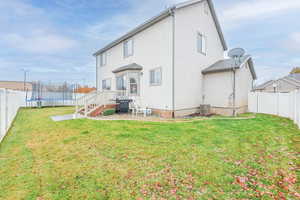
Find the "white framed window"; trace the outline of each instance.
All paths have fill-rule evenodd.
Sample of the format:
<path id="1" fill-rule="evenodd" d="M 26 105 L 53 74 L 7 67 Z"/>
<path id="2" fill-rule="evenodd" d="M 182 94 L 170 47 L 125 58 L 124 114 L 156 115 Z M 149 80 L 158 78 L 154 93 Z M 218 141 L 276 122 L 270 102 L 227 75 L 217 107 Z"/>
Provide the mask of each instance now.
<path id="1" fill-rule="evenodd" d="M 161 68 L 158 68 L 150 70 L 150 85 L 153 86 L 157 86 L 162 84 L 162 70 Z"/>
<path id="2" fill-rule="evenodd" d="M 116 79 L 116 89 L 119 90 L 126 90 L 127 86 L 126 85 L 126 76 L 124 75 L 120 76 L 117 76 Z"/>
<path id="3" fill-rule="evenodd" d="M 198 32 L 197 35 L 197 49 L 198 53 L 201 53 L 205 55 L 207 54 L 207 39 L 205 35 L 201 33 Z"/>
<path id="4" fill-rule="evenodd" d="M 134 46 L 133 39 L 132 39 L 125 41 L 123 44 L 124 58 L 128 57 L 133 56 L 134 50 Z"/>
<path id="5" fill-rule="evenodd" d="M 111 90 L 111 79 L 104 79 L 106 80 L 102 80 L 102 89 L 105 90 Z"/>
<path id="6" fill-rule="evenodd" d="M 209 9 L 210 9 L 208 4 L 209 3 L 205 2 L 203 3 L 204 11 L 204 12 L 207 16 L 209 13 Z"/>
<path id="7" fill-rule="evenodd" d="M 102 67 L 106 65 L 107 61 L 107 55 L 105 52 L 97 56 L 98 60 L 97 60 L 99 68 L 100 67 Z"/>
<path id="8" fill-rule="evenodd" d="M 130 90 L 130 94 L 133 95 L 138 95 L 138 80 L 136 78 L 132 77 L 129 79 Z"/>

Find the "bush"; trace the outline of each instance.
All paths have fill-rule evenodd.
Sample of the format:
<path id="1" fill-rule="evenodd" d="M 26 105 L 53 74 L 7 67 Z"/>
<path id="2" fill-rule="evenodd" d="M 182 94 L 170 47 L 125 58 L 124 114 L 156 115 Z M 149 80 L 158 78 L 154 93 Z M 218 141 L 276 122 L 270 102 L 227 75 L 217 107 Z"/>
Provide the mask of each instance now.
<path id="1" fill-rule="evenodd" d="M 114 109 L 108 109 L 107 111 L 106 109 L 103 113 L 104 116 L 107 116 L 115 114 L 116 110 Z"/>

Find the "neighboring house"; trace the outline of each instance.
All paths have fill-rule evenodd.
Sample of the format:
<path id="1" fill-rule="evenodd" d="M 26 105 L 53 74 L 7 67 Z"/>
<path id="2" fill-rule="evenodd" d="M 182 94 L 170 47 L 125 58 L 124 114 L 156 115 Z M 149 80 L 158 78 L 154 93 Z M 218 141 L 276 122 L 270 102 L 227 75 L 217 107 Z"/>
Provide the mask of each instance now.
<path id="1" fill-rule="evenodd" d="M 255 87 L 253 91 L 266 92 L 280 92 L 285 93 L 290 92 L 295 90 L 300 89 L 300 74 L 291 74 L 289 75 L 284 77 L 277 80 L 271 80 L 264 83 L 256 87 Z"/>
<path id="2" fill-rule="evenodd" d="M 24 82 L 22 81 L 0 81 L 0 88 L 4 88 L 14 90 L 24 91 Z M 32 83 L 28 82 L 26 82 L 25 87 L 26 90 L 31 91 L 32 91 Z"/>
<path id="3" fill-rule="evenodd" d="M 221 114 L 232 114 L 233 109 L 240 113 L 247 111 L 248 93 L 252 88 L 252 82 L 256 77 L 251 56 L 244 57 L 234 65 L 234 60 L 224 59 L 224 52 L 228 49 L 211 0 L 193 0 L 178 4 L 166 10 L 95 53 L 97 69 L 97 87 L 98 91 L 107 90 L 123 90 L 128 97 L 139 98 L 142 106 L 150 108 L 156 113 L 164 117 L 178 117 L 198 112 L 201 104 L 210 104 L 215 112 Z M 236 86 L 234 91 L 233 82 Z"/>
<path id="4" fill-rule="evenodd" d="M 298 81 L 300 81 L 300 73 L 293 73 L 288 76 L 290 77 L 297 80 Z M 300 70 L 300 69 L 299 68 L 299 70 Z"/>

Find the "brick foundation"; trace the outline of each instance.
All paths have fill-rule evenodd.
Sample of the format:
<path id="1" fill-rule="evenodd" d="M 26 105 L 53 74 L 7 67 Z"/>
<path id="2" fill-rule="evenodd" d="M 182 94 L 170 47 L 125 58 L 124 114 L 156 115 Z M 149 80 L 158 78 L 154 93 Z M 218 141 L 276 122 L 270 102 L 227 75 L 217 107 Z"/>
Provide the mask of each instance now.
<path id="1" fill-rule="evenodd" d="M 230 116 L 233 114 L 233 110 L 232 108 L 222 107 L 212 107 L 211 109 L 211 113 L 212 113 L 225 116 Z M 197 113 L 199 113 L 199 108 L 189 108 L 191 109 L 176 110 L 174 114 L 176 118 L 177 117 L 182 117 L 190 115 Z M 168 110 L 152 109 L 152 112 L 153 114 L 163 118 L 172 118 L 172 111 Z M 246 113 L 248 110 L 248 106 L 244 106 L 242 107 L 236 108 L 237 115 L 238 114 Z"/>
<path id="2" fill-rule="evenodd" d="M 102 115 L 102 113 L 106 110 L 112 109 L 116 109 L 116 106 L 118 105 L 114 104 L 110 104 L 108 105 L 102 106 L 98 108 L 88 115 L 91 117 L 96 117 L 100 115 Z"/>
<path id="3" fill-rule="evenodd" d="M 156 115 L 163 118 L 172 118 L 172 111 L 168 110 L 153 109 L 152 110 L 153 115 Z"/>
<path id="4" fill-rule="evenodd" d="M 197 113 L 201 112 L 200 111 L 200 109 L 198 106 L 197 108 L 193 108 L 178 110 L 175 111 L 175 117 L 182 117 L 190 115 Z"/>
<path id="5" fill-rule="evenodd" d="M 212 107 L 211 110 L 212 113 L 220 115 L 228 116 L 232 116 L 233 112 L 233 108 L 223 107 Z M 242 106 L 244 107 L 240 107 L 236 108 L 236 113 L 238 114 L 242 114 L 247 112 L 248 110 L 248 106 Z"/>

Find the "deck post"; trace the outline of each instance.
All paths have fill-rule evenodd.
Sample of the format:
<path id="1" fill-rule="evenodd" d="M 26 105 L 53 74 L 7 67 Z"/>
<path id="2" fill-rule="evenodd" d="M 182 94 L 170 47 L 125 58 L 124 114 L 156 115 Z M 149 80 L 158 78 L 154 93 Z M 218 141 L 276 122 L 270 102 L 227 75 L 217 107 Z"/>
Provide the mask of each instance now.
<path id="1" fill-rule="evenodd" d="M 76 98 L 75 103 L 75 118 L 79 117 L 78 116 L 78 100 Z"/>
<path id="2" fill-rule="evenodd" d="M 88 109 L 87 100 L 85 97 L 84 104 L 84 116 L 87 117 L 87 116 L 88 110 L 87 112 Z"/>

